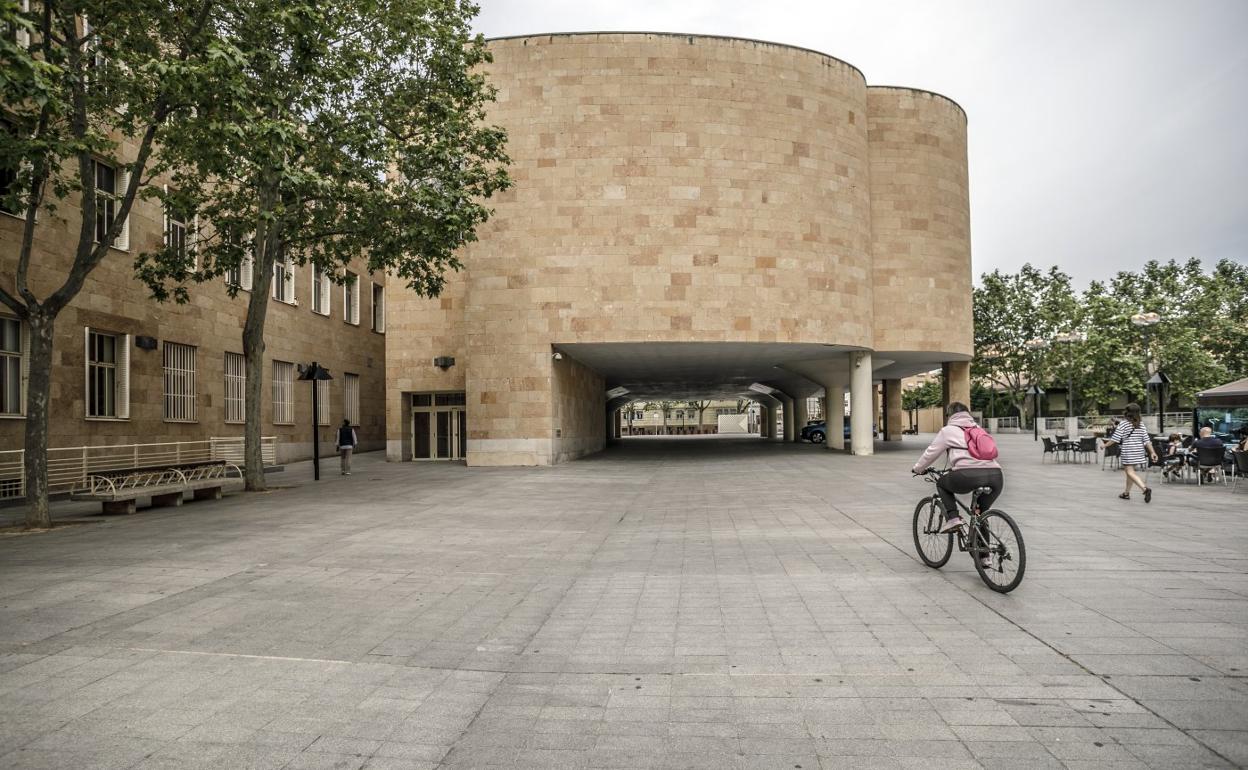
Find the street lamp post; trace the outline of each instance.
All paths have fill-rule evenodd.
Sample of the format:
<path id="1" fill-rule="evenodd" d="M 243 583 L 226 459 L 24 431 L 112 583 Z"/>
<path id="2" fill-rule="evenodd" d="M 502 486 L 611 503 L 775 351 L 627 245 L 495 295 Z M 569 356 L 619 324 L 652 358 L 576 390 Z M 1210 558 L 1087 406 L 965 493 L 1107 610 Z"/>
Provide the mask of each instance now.
<path id="1" fill-rule="evenodd" d="M 1073 384 L 1073 344 L 1086 341 L 1086 336 L 1083 332 L 1073 331 L 1071 332 L 1058 334 L 1055 338 L 1055 342 L 1064 344 L 1067 348 L 1068 356 L 1068 387 L 1067 391 L 1068 401 L 1068 408 L 1067 417 L 1074 417 Z"/>
<path id="2" fill-rule="evenodd" d="M 1148 382 L 1152 374 L 1151 347 L 1151 328 L 1161 321 L 1162 317 L 1157 312 L 1143 312 L 1132 315 L 1130 319 L 1133 324 L 1142 329 L 1145 351 L 1145 388 L 1146 402 L 1145 415 L 1151 414 L 1151 391 Z"/>
<path id="3" fill-rule="evenodd" d="M 1036 362 L 1033 357 L 1032 387 L 1026 392 L 1033 397 L 1033 440 L 1038 441 L 1039 403 L 1039 396 L 1045 394 L 1038 384 L 1036 374 Z M 1029 340 L 1023 344 L 1037 355 L 1043 350 L 1049 348 L 1049 342 L 1042 338 L 1037 337 Z"/>
<path id="4" fill-rule="evenodd" d="M 325 381 L 333 379 L 332 375 L 317 362 L 313 362 L 308 366 L 302 368 L 298 380 L 303 381 L 310 381 L 312 385 L 312 428 L 314 463 L 314 480 L 319 481 L 320 477 L 319 461 L 320 457 L 319 448 L 319 389 L 317 385 L 318 381 Z"/>

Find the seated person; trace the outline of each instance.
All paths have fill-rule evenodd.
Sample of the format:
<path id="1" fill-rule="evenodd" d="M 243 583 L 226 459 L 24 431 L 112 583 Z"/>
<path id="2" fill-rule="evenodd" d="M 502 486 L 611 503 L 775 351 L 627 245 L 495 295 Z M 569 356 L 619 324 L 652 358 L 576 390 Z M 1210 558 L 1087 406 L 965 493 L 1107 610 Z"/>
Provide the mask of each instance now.
<path id="1" fill-rule="evenodd" d="M 1243 452 L 1248 450 L 1248 428 L 1242 428 L 1239 433 L 1241 437 L 1240 440 L 1235 448 L 1235 451 Z"/>
<path id="2" fill-rule="evenodd" d="M 1169 437 L 1169 442 L 1166 448 L 1163 462 L 1165 467 L 1163 475 L 1171 479 L 1176 478 L 1181 474 L 1183 466 L 1183 456 L 1184 456 L 1182 435 L 1173 432 Z"/>
<path id="3" fill-rule="evenodd" d="M 1200 438 L 1195 441 L 1192 445 L 1194 449 L 1215 449 L 1220 451 L 1224 449 L 1224 444 L 1222 440 L 1212 435 L 1212 429 L 1207 426 L 1200 429 Z M 1212 472 L 1207 470 L 1202 473 L 1203 481 L 1208 482 L 1212 480 Z"/>

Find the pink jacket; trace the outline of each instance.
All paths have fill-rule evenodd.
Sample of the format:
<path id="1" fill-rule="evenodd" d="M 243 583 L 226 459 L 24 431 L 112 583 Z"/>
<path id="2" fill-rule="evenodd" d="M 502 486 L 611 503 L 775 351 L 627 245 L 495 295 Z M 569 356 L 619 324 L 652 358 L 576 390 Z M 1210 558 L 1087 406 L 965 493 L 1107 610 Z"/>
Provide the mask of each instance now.
<path id="1" fill-rule="evenodd" d="M 959 412 L 950 417 L 948 424 L 940 430 L 936 437 L 913 468 L 914 472 L 921 472 L 931 466 L 938 458 L 943 451 L 948 453 L 949 467 L 953 470 L 976 468 L 1001 468 L 997 460 L 980 460 L 971 456 L 967 448 L 964 429 L 977 425 L 972 416 L 966 412 Z"/>

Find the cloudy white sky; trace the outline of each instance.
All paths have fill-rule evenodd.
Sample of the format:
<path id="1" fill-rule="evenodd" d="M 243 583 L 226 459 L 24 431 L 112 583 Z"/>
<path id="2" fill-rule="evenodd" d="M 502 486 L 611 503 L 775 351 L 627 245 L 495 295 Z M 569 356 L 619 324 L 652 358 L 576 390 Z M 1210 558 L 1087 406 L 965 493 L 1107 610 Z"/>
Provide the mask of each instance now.
<path id="1" fill-rule="evenodd" d="M 1139 267 L 1145 260 L 1198 257 L 1210 263 L 1224 257 L 1248 263 L 1248 0 L 680 0 L 478 0 L 482 7 L 476 27 L 487 36 L 569 31 L 639 30 L 702 33 L 757 38 L 812 48 L 848 61 L 863 70 L 869 83 L 907 85 L 940 92 L 959 102 L 968 112 L 974 267 L 977 275 L 991 269 L 1015 270 L 1024 263 L 1062 266 L 1081 283 Z"/>

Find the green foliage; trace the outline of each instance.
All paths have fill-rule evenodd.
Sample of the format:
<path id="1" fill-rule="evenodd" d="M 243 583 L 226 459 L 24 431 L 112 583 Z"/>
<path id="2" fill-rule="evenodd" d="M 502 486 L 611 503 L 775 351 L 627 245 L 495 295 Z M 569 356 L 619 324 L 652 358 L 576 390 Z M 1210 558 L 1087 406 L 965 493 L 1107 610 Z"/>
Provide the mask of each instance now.
<path id="1" fill-rule="evenodd" d="M 1225 259 L 1206 273 L 1198 259 L 1182 262 L 1147 262 L 1139 272 L 1121 271 L 1109 282 L 1092 282 L 1081 295 L 1071 289 L 1069 278 L 1052 268 L 1047 276 L 1026 265 L 1018 275 L 986 274 L 975 292 L 976 354 L 974 375 L 1010 391 L 1015 404 L 1030 383 L 1029 376 L 1034 371 L 1044 388 L 1074 386 L 1076 412 L 1101 411 L 1120 394 L 1144 402 L 1146 381 L 1152 372 L 1163 371 L 1171 380 L 1168 400 L 1190 401 L 1198 391 L 1248 375 L 1248 266 Z M 1148 330 L 1131 323 L 1131 315 L 1142 312 L 1157 312 L 1162 320 Z M 1083 331 L 1086 342 L 1056 343 L 1058 332 Z M 1035 337 L 1051 343 L 1043 350 L 1028 350 L 1025 342 Z"/>
<path id="2" fill-rule="evenodd" d="M 917 387 L 904 390 L 902 394 L 902 407 L 906 410 L 919 409 L 942 404 L 943 400 L 942 386 L 939 380 L 928 380 Z"/>
<path id="3" fill-rule="evenodd" d="M 157 298 L 186 301 L 190 282 L 214 279 L 252 258 L 258 289 L 266 288 L 275 258 L 314 265 L 334 278 L 353 258 L 366 257 L 369 271 L 388 271 L 421 295 L 435 296 L 443 289 L 445 271 L 460 267 L 455 251 L 476 238 L 475 231 L 490 215 L 483 201 L 508 186 L 503 130 L 485 123 L 485 108 L 495 95 L 481 69 L 490 59 L 483 39 L 469 28 L 477 6 L 461 0 L 340 0 L 332 4 L 298 0 L 226 0 L 214 27 L 220 39 L 219 66 L 209 92 L 198 93 L 193 112 L 167 126 L 158 171 L 170 175 L 173 205 L 198 215 L 194 241 L 200 268 L 193 272 L 180 255 L 165 250 L 139 255 L 135 269 Z M 147 195 L 165 198 L 163 190 L 149 189 Z"/>

